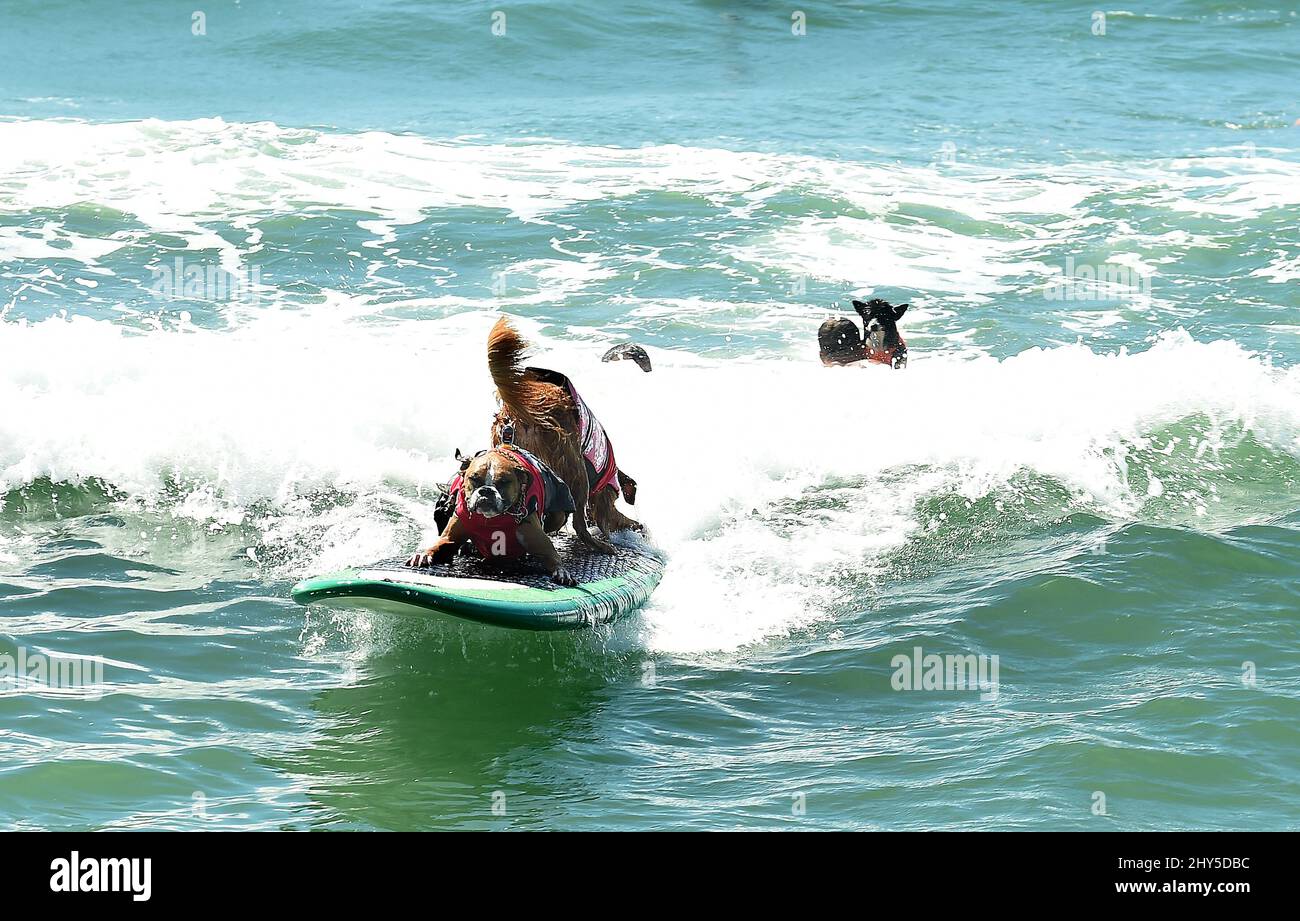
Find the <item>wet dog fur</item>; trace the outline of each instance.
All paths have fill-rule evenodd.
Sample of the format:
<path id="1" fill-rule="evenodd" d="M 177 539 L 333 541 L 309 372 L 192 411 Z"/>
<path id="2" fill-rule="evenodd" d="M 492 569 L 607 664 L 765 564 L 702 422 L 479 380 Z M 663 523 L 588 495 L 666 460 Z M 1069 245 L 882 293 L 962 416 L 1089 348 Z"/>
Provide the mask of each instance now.
<path id="1" fill-rule="evenodd" d="M 621 513 L 615 506 L 616 490 L 608 488 L 592 497 L 581 443 L 579 415 L 572 398 L 566 388 L 539 379 L 521 364 L 528 344 L 503 316 L 492 328 L 488 341 L 488 364 L 502 407 L 495 417 L 490 431 L 493 447 L 504 443 L 506 426 L 513 424 L 512 443 L 534 454 L 553 469 L 569 488 L 574 500 L 573 527 L 582 542 L 601 552 L 614 553 L 614 546 L 590 533 L 588 522 L 594 523 L 606 536 L 623 529 L 643 530 L 641 524 Z M 620 469 L 618 476 L 619 489 L 628 505 L 635 502 L 636 482 Z"/>

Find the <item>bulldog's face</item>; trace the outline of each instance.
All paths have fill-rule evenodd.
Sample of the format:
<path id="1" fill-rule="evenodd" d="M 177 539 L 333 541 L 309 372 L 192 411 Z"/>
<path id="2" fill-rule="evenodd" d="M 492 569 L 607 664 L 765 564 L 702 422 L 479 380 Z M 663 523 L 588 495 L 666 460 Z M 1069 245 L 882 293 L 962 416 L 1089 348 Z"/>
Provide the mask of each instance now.
<path id="1" fill-rule="evenodd" d="M 463 473 L 466 506 L 472 512 L 488 517 L 495 517 L 515 506 L 526 491 L 528 483 L 528 474 L 513 455 L 493 449 L 471 460 Z"/>

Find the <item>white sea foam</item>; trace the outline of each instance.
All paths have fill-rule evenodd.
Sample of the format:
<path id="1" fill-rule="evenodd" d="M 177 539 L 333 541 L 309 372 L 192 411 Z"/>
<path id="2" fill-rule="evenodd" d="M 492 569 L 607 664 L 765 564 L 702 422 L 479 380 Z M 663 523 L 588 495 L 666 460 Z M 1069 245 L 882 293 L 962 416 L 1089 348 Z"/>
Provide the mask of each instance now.
<path id="1" fill-rule="evenodd" d="M 1268 278 L 1272 283 L 1279 284 L 1300 280 L 1300 256 L 1289 258 L 1282 256 L 1274 260 L 1267 266 L 1253 270 L 1250 274 L 1255 277 L 1261 277 Z"/>
<path id="2" fill-rule="evenodd" d="M 1205 439 L 1167 446 L 1210 470 L 1230 422 L 1276 450 L 1300 455 L 1300 373 L 1278 371 L 1229 342 L 1203 344 L 1173 333 L 1140 354 L 1096 354 L 1082 346 L 1030 350 L 1007 359 L 920 356 L 905 373 L 879 368 L 827 370 L 810 361 L 713 360 L 654 349 L 655 372 L 646 375 L 627 362 L 601 364 L 599 343 L 543 340 L 537 361 L 569 371 L 610 430 L 621 462 L 642 484 L 636 512 L 672 556 L 668 577 L 643 616 L 646 644 L 661 651 L 729 648 L 784 633 L 826 616 L 836 602 L 835 573 L 861 572 L 928 526 L 916 504 L 929 495 L 983 496 L 1027 472 L 1055 480 L 1092 511 L 1122 517 L 1138 514 L 1160 480 L 1154 473 L 1132 486 L 1127 456 L 1163 426 L 1196 415 L 1214 420 Z M 482 349 L 492 316 L 479 313 L 437 321 L 352 319 L 325 313 L 269 313 L 231 332 L 186 328 L 131 332 L 113 324 L 82 319 L 0 324 L 0 490 L 12 489 L 42 476 L 69 482 L 97 476 L 131 495 L 218 530 L 237 524 L 259 528 L 265 546 L 291 552 L 284 578 L 400 552 L 430 520 L 429 490 L 449 474 L 453 450 L 484 446 L 493 402 Z M 314 506 L 309 494 L 323 488 L 356 496 L 334 509 Z"/>
<path id="3" fill-rule="evenodd" d="M 620 460 L 643 485 L 636 511 L 672 556 L 669 574 L 641 621 L 652 650 L 708 650 L 746 645 L 814 623 L 840 603 L 835 574 L 869 575 L 879 560 L 935 524 L 918 508 L 926 497 L 994 495 L 1025 473 L 1050 478 L 1090 511 L 1123 519 L 1170 497 L 1168 469 L 1139 469 L 1144 451 L 1206 471 L 1206 479 L 1176 492 L 1197 513 L 1214 504 L 1216 451 L 1243 429 L 1274 450 L 1300 454 L 1300 380 L 1226 342 L 1203 344 L 1174 332 L 1138 354 L 1100 354 L 1081 345 L 1030 350 L 999 362 L 966 345 L 969 332 L 952 333 L 947 354 L 917 348 L 910 370 L 823 369 L 802 344 L 782 358 L 724 359 L 653 349 L 654 374 L 597 360 L 609 341 L 589 326 L 574 325 L 543 345 L 540 361 L 571 373 L 614 436 Z M 369 132 L 351 135 L 209 119 L 187 122 L 0 121 L 0 210 L 19 212 L 93 205 L 115 209 L 153 231 L 180 235 L 192 248 L 216 248 L 230 272 L 256 260 L 263 244 L 257 221 L 307 208 L 353 210 L 372 243 L 364 258 L 379 267 L 397 228 L 444 206 L 495 207 L 527 221 L 549 221 L 572 204 L 659 191 L 692 196 L 743 216 L 787 192 L 835 198 L 862 213 L 848 217 L 795 217 L 781 230 L 711 240 L 710 253 L 794 277 L 804 273 L 866 287 L 880 279 L 954 300 L 989 298 L 1016 276 L 1056 273 L 1031 255 L 1041 243 L 1096 231 L 1084 199 L 1135 191 L 1173 210 L 1237 218 L 1296 203 L 1300 166 L 1264 157 L 1165 161 L 1142 169 L 1082 163 L 996 173 L 971 166 L 928 168 L 683 147 L 607 148 L 540 140 L 490 144 Z M 453 449 L 483 447 L 493 406 L 482 346 L 492 318 L 484 303 L 458 294 L 378 304 L 365 294 L 325 292 L 322 303 L 298 313 L 261 308 L 242 313 L 222 332 L 161 323 L 146 332 L 85 319 L 0 324 L 0 492 L 46 477 L 62 482 L 100 478 L 150 507 L 209 534 L 254 534 L 254 557 L 285 578 L 394 554 L 430 523 L 429 492 L 448 475 Z M 813 310 L 698 297 L 626 298 L 628 326 L 705 318 L 741 333 L 815 327 Z M 83 285 L 111 270 L 101 264 L 132 232 L 73 230 L 49 221 L 38 229 L 0 230 L 0 260 L 74 259 Z M 577 258 L 520 261 L 512 270 L 535 279 L 538 291 L 518 303 L 542 302 L 610 280 L 600 256 L 576 247 Z M 1145 237 L 1120 224 L 1110 237 L 1115 261 L 1150 268 L 1211 240 L 1192 231 Z M 1191 416 L 1210 420 L 1203 436 L 1154 444 L 1153 432 Z M 1113 310 L 1068 314 L 1064 326 L 1088 335 L 1122 318 Z M 923 297 L 909 316 L 909 338 L 953 307 Z M 960 214 L 961 233 L 917 217 L 919 208 Z M 1284 254 L 1260 273 L 1281 282 L 1294 275 L 1294 260 Z M 645 266 L 673 265 L 662 251 L 641 253 Z M 565 256 L 572 229 L 557 225 L 556 252 Z M 428 310 L 464 312 L 439 321 L 410 318 Z M 6 564 L 27 552 L 15 542 L 0 548 Z M 245 238 L 211 230 L 219 222 L 245 229 Z"/>
<path id="4" fill-rule="evenodd" d="M 1025 258 L 1023 254 L 1035 246 L 1035 240 L 1001 240 L 963 235 L 936 225 L 898 224 L 876 218 L 806 218 L 764 240 L 735 248 L 736 257 L 774 269 L 794 267 L 817 277 L 842 281 L 858 288 L 870 288 L 886 277 L 894 287 L 936 292 L 966 300 L 987 300 L 989 296 L 1010 289 L 1002 279 L 1035 271 L 1048 275 L 1055 271 L 1045 264 Z"/>
<path id="5" fill-rule="evenodd" d="M 364 258 L 379 266 L 396 227 L 421 221 L 430 210 L 461 206 L 500 209 L 527 221 L 545 221 L 574 204 L 658 192 L 686 195 L 729 210 L 741 219 L 772 198 L 792 192 L 841 200 L 865 215 L 801 219 L 775 234 L 719 243 L 719 250 L 773 272 L 811 275 L 866 286 L 888 277 L 891 284 L 978 300 L 1006 289 L 1007 277 L 1056 271 L 1025 255 L 1049 236 L 1059 241 L 1095 222 L 1085 199 L 1122 197 L 1140 189 L 1149 204 L 1215 217 L 1242 218 L 1300 203 L 1300 164 L 1267 156 L 1170 159 L 1136 168 L 1129 164 L 1067 164 L 994 170 L 966 165 L 939 168 L 667 145 L 627 148 L 576 145 L 542 138 L 495 144 L 373 132 L 345 133 L 203 119 L 96 124 L 73 120 L 0 120 L 0 210 L 19 212 L 89 204 L 116 209 L 154 231 L 180 235 L 191 248 L 216 250 L 226 271 L 239 274 L 264 246 L 257 220 L 310 208 L 360 212 L 356 224 L 373 236 Z M 86 236 L 48 225 L 41 230 L 0 234 L 0 258 L 50 258 L 57 234 L 59 255 L 98 268 L 101 257 L 123 244 L 122 235 Z M 535 265 L 542 283 L 558 284 L 560 294 L 606 276 L 594 259 Z M 952 230 L 916 216 L 916 209 L 949 212 L 968 222 L 997 225 L 997 233 Z M 212 225 L 228 222 L 246 235 L 217 234 Z M 1167 246 L 1214 245 L 1201 235 Z M 1140 244 L 1119 232 L 1116 245 Z M 663 260 L 649 252 L 647 266 Z"/>

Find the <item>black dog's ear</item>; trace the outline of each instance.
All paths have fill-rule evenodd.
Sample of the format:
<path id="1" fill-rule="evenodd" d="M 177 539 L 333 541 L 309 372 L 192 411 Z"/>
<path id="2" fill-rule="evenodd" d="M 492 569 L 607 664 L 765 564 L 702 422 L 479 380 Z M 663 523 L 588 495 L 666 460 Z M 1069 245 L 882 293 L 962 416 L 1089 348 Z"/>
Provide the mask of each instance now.
<path id="1" fill-rule="evenodd" d="M 899 320 L 903 316 L 909 305 L 906 303 L 893 308 L 893 317 L 895 321 Z"/>
<path id="2" fill-rule="evenodd" d="M 873 298 L 866 302 L 854 299 L 852 303 L 856 311 L 865 318 L 869 316 L 872 311 L 878 308 L 883 308 L 891 310 L 895 309 L 888 301 L 878 298 Z"/>
<path id="3" fill-rule="evenodd" d="M 455 452 L 455 459 L 459 462 L 461 471 L 466 470 L 473 458 L 462 454 L 461 450 L 458 447 Z"/>

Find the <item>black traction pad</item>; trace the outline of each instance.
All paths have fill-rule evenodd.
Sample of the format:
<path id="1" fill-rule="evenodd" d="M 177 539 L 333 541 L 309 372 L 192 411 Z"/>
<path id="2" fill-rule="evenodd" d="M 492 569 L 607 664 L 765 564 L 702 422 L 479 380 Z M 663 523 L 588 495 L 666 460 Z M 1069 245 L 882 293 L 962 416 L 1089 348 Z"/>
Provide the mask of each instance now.
<path id="1" fill-rule="evenodd" d="M 564 565 L 580 584 L 628 575 L 633 572 L 654 572 L 662 570 L 665 561 L 648 548 L 642 549 L 616 545 L 616 554 L 605 554 L 584 545 L 574 533 L 551 534 L 553 543 Z M 527 558 L 488 562 L 467 544 L 453 561 L 410 570 L 430 575 L 512 582 L 534 588 L 554 587 L 550 576 Z M 369 568 L 388 570 L 405 570 L 405 557 L 383 561 Z"/>

